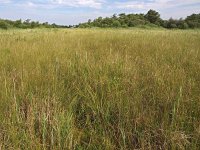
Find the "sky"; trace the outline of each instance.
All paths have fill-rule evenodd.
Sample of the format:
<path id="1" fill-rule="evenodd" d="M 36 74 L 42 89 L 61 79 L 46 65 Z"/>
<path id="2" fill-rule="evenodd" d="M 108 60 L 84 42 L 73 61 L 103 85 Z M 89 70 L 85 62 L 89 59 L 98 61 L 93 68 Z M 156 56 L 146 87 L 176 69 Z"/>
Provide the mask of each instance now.
<path id="1" fill-rule="evenodd" d="M 20 19 L 24 20 L 29 19 L 36 21 L 54 23 L 62 25 L 73 25 L 77 24 L 81 22 L 85 22 L 89 19 L 94 19 L 100 16 L 104 17 L 108 17 L 114 14 L 127 13 L 146 13 L 149 9 L 153 9 L 157 11 L 161 14 L 161 18 L 168 19 L 172 17 L 176 19 L 181 18 L 185 18 L 185 17 L 194 13 L 200 13 L 200 0 L 0 0 L 0 18 L 7 19 L 15 20 Z"/>

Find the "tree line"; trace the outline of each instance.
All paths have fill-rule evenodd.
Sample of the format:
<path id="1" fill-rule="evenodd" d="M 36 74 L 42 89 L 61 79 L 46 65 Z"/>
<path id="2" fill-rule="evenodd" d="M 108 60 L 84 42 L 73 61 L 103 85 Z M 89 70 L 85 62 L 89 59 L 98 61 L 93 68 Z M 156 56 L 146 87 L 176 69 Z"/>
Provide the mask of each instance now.
<path id="1" fill-rule="evenodd" d="M 116 15 L 117 14 L 112 15 L 114 16 L 102 18 L 104 17 L 97 17 L 99 18 L 93 20 L 89 19 L 88 22 L 77 24 L 79 25 L 73 25 L 66 26 L 62 25 L 58 25 L 54 23 L 52 24 L 47 23 L 49 22 L 41 23 L 37 21 L 32 21 L 28 19 L 24 21 L 20 20 L 13 21 L 5 19 L 0 19 L 0 29 L 19 28 L 23 29 L 44 28 L 90 28 L 94 27 L 105 28 L 118 28 L 139 27 L 137 26 L 146 27 L 162 27 L 170 29 L 176 28 L 181 29 L 186 29 L 190 28 L 192 29 L 196 28 L 200 28 L 200 13 L 198 14 L 193 14 L 189 16 L 184 19 L 176 19 L 170 18 L 169 20 L 165 20 L 161 19 L 160 15 L 157 11 L 153 10 L 149 10 L 146 14 L 127 14 L 123 13 Z"/>
<path id="2" fill-rule="evenodd" d="M 6 29 L 15 28 L 26 29 L 41 28 L 67 28 L 71 27 L 69 26 L 58 25 L 54 23 L 53 24 L 49 24 L 48 22 L 41 23 L 38 21 L 31 21 L 31 19 L 26 19 L 28 20 L 22 21 L 21 19 L 14 21 L 6 19 L 0 19 L 0 29 Z"/>
<path id="3" fill-rule="evenodd" d="M 189 16 L 184 19 L 176 19 L 170 18 L 169 20 L 165 20 L 161 19 L 160 15 L 157 11 L 153 10 L 150 10 L 146 13 L 148 14 L 128 14 L 122 13 L 118 15 L 115 14 L 111 17 L 102 18 L 104 17 L 98 17 L 98 18 L 93 20 L 93 22 L 90 18 L 87 23 L 81 23 L 76 27 L 83 28 L 89 28 L 94 27 L 107 28 L 112 27 L 116 28 L 120 28 L 125 27 L 123 28 L 132 27 L 142 26 L 157 27 L 162 27 L 170 29 L 176 28 L 181 29 L 186 29 L 190 28 L 192 29 L 196 28 L 200 28 L 200 13 L 198 14 L 193 14 Z"/>

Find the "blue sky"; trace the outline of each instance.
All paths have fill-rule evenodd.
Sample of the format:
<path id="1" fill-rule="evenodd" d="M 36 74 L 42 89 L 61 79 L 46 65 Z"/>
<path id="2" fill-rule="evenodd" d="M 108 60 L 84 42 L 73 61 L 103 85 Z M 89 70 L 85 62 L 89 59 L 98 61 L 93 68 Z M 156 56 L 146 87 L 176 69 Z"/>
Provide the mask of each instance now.
<path id="1" fill-rule="evenodd" d="M 123 12 L 128 13 L 146 13 L 150 9 L 154 9 L 160 12 L 162 18 L 167 19 L 171 17 L 176 18 L 185 17 L 193 13 L 200 13 L 200 0 L 0 0 L 0 18 L 4 18 L 15 20 L 20 18 L 24 20 L 27 19 L 31 19 L 37 21 L 44 22 L 48 21 L 46 22 L 61 24 L 65 25 L 74 24 L 87 21 L 89 19 L 93 19 L 99 16 L 110 16 L 115 13 L 118 14 Z"/>

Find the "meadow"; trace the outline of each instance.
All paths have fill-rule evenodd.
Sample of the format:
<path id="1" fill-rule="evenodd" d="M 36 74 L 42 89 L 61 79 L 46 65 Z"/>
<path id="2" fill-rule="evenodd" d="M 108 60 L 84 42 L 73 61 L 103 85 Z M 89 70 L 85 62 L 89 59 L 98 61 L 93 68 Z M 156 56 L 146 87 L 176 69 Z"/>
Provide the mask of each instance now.
<path id="1" fill-rule="evenodd" d="M 191 150 L 200 149 L 200 30 L 175 30 L 155 29 L 151 30 L 139 29 L 36 29 L 32 30 L 16 30 L 0 31 L 0 150 L 38 150 L 42 149 L 88 150 L 128 150 L 139 149 L 143 150 L 186 149 Z"/>

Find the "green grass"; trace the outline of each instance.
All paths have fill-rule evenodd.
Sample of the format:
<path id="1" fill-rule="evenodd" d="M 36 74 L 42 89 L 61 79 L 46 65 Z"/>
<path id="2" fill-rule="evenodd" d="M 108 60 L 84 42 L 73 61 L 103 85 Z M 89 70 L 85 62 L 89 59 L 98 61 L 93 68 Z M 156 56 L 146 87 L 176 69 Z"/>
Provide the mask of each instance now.
<path id="1" fill-rule="evenodd" d="M 43 29 L 39 30 L 16 30 L 0 31 L 0 149 L 4 150 L 17 149 L 72 149 L 81 150 L 86 149 L 90 150 L 101 149 L 109 150 L 142 149 L 146 150 L 167 149 L 200 149 L 200 30 L 184 30 L 164 30 L 120 29 L 116 30 L 110 29 L 86 29 L 52 30 Z"/>

